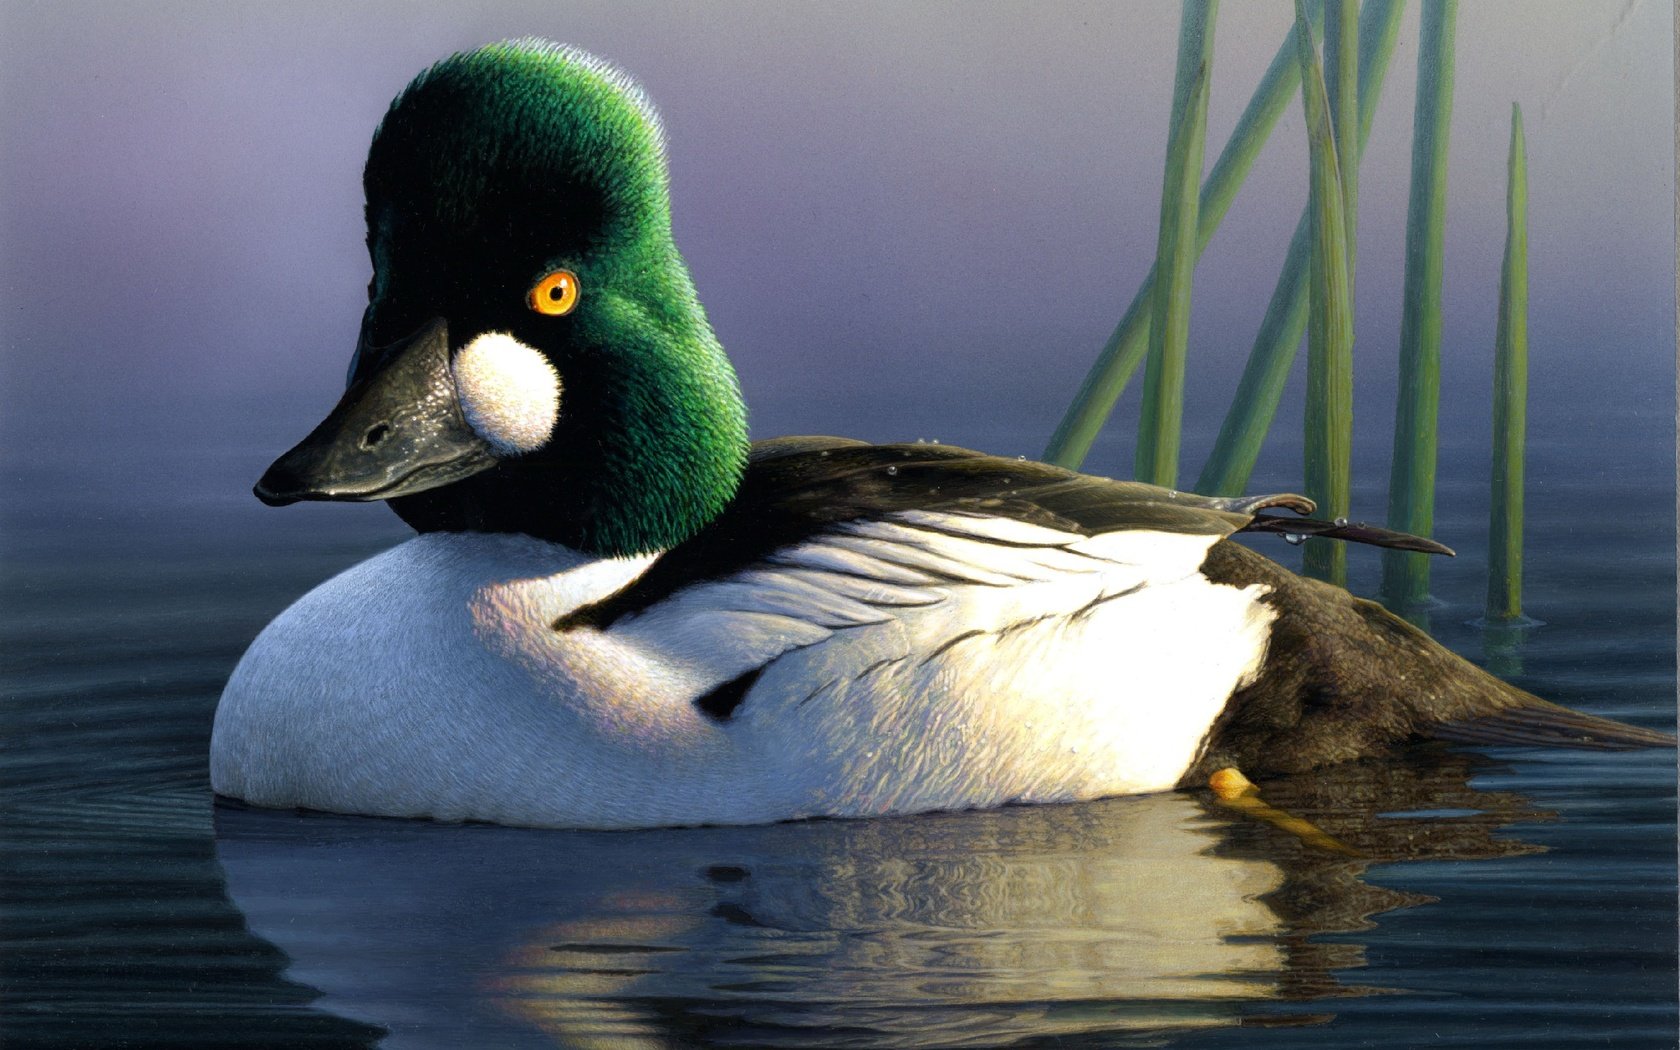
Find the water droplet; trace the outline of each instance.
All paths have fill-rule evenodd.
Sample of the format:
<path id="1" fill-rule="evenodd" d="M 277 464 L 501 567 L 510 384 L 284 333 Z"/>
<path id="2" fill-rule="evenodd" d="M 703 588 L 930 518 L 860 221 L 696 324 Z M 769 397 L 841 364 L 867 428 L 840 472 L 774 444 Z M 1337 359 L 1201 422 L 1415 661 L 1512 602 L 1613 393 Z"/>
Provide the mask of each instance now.
<path id="1" fill-rule="evenodd" d="M 1168 497 L 1174 499 L 1179 498 L 1179 492 L 1176 490 L 1170 490 L 1168 493 Z"/>
<path id="2" fill-rule="evenodd" d="M 937 439 L 932 439 L 931 443 L 935 445 L 939 445 L 941 440 Z"/>
<path id="3" fill-rule="evenodd" d="M 1291 545 L 1298 546 L 1304 543 L 1306 537 L 1300 534 L 1286 533 L 1283 537 L 1285 541 Z"/>
<path id="4" fill-rule="evenodd" d="M 896 476 L 898 473 L 898 467 L 894 465 L 890 465 L 886 467 L 886 473 L 891 476 Z"/>
<path id="5" fill-rule="evenodd" d="M 1079 745 L 1070 745 L 1069 749 L 1071 753 L 1077 754 L 1079 751 Z"/>
<path id="6" fill-rule="evenodd" d="M 915 441 L 915 444 L 919 445 L 928 444 L 927 439 L 918 437 Z"/>
<path id="7" fill-rule="evenodd" d="M 821 458 L 828 458 L 832 453 L 828 450 L 823 450 L 819 453 Z"/>
<path id="8" fill-rule="evenodd" d="M 1339 527 L 1346 527 L 1349 523 L 1348 519 L 1344 517 L 1339 517 L 1334 520 L 1334 524 Z"/>
<path id="9" fill-rule="evenodd" d="M 1011 484 L 1012 479 L 1008 477 L 1004 477 L 1002 480 L 1002 484 L 1007 486 L 1007 485 Z"/>
<path id="10" fill-rule="evenodd" d="M 1023 455 L 1017 455 L 1015 458 L 1019 461 L 1026 461 L 1027 456 Z"/>

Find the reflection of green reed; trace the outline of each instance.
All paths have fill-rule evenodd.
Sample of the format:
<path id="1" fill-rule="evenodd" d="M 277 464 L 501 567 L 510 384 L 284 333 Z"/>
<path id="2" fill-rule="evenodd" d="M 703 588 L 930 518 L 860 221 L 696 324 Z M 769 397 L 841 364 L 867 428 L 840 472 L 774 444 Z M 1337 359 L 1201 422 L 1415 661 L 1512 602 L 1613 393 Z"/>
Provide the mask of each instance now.
<path id="1" fill-rule="evenodd" d="M 1306 492 L 1325 517 L 1345 516 L 1349 504 L 1352 421 L 1353 313 L 1349 243 L 1354 217 L 1344 200 L 1342 175 L 1333 120 L 1352 130 L 1354 72 L 1349 61 L 1338 61 L 1335 115 L 1300 0 L 1296 0 L 1296 30 L 1310 158 L 1310 266 L 1307 399 L 1305 413 L 1304 472 Z M 1304 568 L 1309 575 L 1345 585 L 1347 556 L 1342 542 L 1313 539 L 1305 551 Z M 1353 55 L 1353 19 L 1341 17 L 1354 0 L 1330 0 L 1326 21 L 1328 55 Z"/>
<path id="2" fill-rule="evenodd" d="M 1192 279 L 1197 255 L 1198 187 L 1203 159 L 1208 95 L 1217 0 L 1183 0 L 1172 113 L 1164 174 L 1155 272 L 1156 276 L 1143 398 L 1135 460 L 1135 476 L 1141 480 L 1167 486 L 1176 485 L 1182 414 L 1182 399 L 1189 326 Z"/>
<path id="3" fill-rule="evenodd" d="M 1454 73 L 1454 46 L 1457 0 L 1423 0 L 1422 10 L 1401 329 L 1399 388 L 1389 495 L 1388 526 L 1426 537 L 1432 533 L 1440 376 L 1441 306 L 1447 160 Z M 1382 594 L 1388 604 L 1404 606 L 1427 602 L 1429 570 L 1426 554 L 1390 550 L 1384 552 Z"/>
<path id="4" fill-rule="evenodd" d="M 1486 616 L 1491 621 L 1522 618 L 1521 584 L 1524 457 L 1527 387 L 1527 186 L 1525 137 L 1520 107 L 1513 105 L 1508 168 L 1507 215 L 1508 228 L 1502 272 L 1495 358 L 1493 483 L 1489 544 L 1489 573 Z"/>
<path id="5" fill-rule="evenodd" d="M 1524 648 L 1528 634 L 1534 622 L 1520 619 L 1515 620 L 1495 621 L 1491 619 L 1483 621 L 1481 633 L 1484 665 L 1489 672 L 1506 680 L 1524 674 Z"/>

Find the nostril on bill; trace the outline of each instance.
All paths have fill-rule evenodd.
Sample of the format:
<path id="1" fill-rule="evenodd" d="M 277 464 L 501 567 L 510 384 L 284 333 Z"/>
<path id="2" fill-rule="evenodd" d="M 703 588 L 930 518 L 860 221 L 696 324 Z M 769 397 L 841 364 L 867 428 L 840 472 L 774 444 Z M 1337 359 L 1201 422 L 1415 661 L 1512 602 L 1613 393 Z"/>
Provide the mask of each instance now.
<path id="1" fill-rule="evenodd" d="M 372 427 L 364 436 L 362 443 L 364 448 L 371 449 L 380 444 L 388 435 L 391 429 L 390 425 L 382 422 Z"/>

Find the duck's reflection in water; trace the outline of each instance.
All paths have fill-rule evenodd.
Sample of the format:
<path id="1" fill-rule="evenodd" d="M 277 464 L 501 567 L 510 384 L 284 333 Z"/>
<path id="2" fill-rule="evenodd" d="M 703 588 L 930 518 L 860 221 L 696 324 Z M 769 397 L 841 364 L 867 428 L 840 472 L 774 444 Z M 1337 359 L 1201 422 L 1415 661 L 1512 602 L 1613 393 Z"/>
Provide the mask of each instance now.
<path id="1" fill-rule="evenodd" d="M 808 822 L 755 828 L 623 833 L 544 832 L 224 810 L 219 817 L 219 850 L 232 894 L 253 927 L 293 956 L 292 978 L 323 989 L 322 1007 L 390 1028 L 389 1047 L 468 1044 L 639 1047 L 758 1044 L 881 1047 L 991 1046 L 1099 1035 L 1106 1046 L 1198 1026 L 1321 1022 L 1334 1014 L 1333 996 L 1367 993 L 1344 972 L 1363 964 L 1360 944 L 1319 942 L 1313 934 L 1368 929 L 1372 915 L 1424 901 L 1361 880 L 1370 863 L 1507 856 L 1534 848 L 1493 831 L 1540 815 L 1517 795 L 1476 791 L 1466 782 L 1483 759 L 1430 750 L 1262 785 L 1268 802 L 1319 826 L 1361 856 L 1334 854 L 1192 794 L 873 821 Z"/>

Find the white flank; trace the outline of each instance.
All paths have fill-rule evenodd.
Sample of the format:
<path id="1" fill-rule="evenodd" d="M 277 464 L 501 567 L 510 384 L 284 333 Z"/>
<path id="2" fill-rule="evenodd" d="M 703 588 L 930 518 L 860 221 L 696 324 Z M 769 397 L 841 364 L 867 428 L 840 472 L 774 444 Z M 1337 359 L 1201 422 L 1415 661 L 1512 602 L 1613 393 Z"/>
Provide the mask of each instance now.
<path id="1" fill-rule="evenodd" d="M 547 443 L 558 417 L 561 381 L 552 364 L 541 352 L 507 334 L 494 332 L 479 335 L 457 353 L 453 365 L 455 384 L 463 413 L 471 428 L 501 454 L 510 455 L 531 452 Z"/>
<path id="2" fill-rule="evenodd" d="M 1005 529 L 986 517 L 923 513 L 839 526 L 728 577 L 696 584 L 608 628 L 552 629 L 555 619 L 626 586 L 655 559 L 599 560 L 521 536 L 435 533 L 409 542 L 324 584 L 279 617 L 252 646 L 225 689 L 212 740 L 212 781 L 217 791 L 264 805 L 548 826 L 629 827 L 913 812 L 1170 790 L 1188 767 L 1231 693 L 1258 673 L 1275 613 L 1259 600 L 1265 588 L 1215 585 L 1197 571 L 1215 536 L 1135 531 L 1084 537 L 1031 526 Z M 707 714 L 695 701 L 754 669 L 758 678 L 726 718 Z"/>

